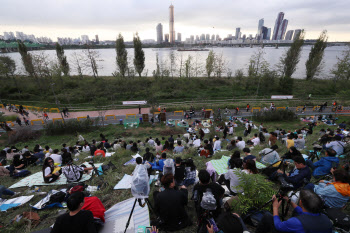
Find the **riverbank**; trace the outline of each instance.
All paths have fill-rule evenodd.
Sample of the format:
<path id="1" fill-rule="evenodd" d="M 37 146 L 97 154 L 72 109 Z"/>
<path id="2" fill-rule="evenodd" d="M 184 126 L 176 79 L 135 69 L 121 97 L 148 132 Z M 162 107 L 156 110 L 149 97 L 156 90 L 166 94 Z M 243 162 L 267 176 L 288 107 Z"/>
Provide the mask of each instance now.
<path id="1" fill-rule="evenodd" d="M 62 106 L 72 106 L 84 108 L 112 105 L 116 105 L 114 109 L 118 109 L 118 105 L 122 105 L 122 101 L 145 100 L 151 105 L 155 106 L 161 103 L 175 103 L 187 105 L 209 103 L 215 101 L 218 105 L 237 102 L 239 107 L 243 107 L 249 102 L 253 103 L 266 98 L 267 105 L 272 95 L 283 95 L 289 92 L 300 102 L 285 101 L 283 106 L 299 106 L 300 104 L 315 105 L 319 105 L 326 101 L 333 101 L 335 98 L 341 105 L 350 105 L 346 102 L 350 99 L 349 82 L 344 82 L 318 79 L 310 81 L 294 79 L 294 87 L 289 90 L 284 90 L 279 87 L 279 79 L 272 77 L 258 79 L 242 77 L 220 78 L 202 78 L 140 77 L 125 78 L 119 77 L 102 77 L 96 78 L 85 76 L 83 78 L 75 77 L 64 77 L 56 79 L 41 78 L 37 80 L 33 78 L 22 76 L 17 76 L 12 79 L 1 78 L 0 95 L 2 102 L 44 107 L 50 108 L 56 107 L 54 92 L 58 100 Z M 310 93 L 312 96 L 311 100 L 307 100 Z M 55 83 L 52 90 L 51 83 Z"/>

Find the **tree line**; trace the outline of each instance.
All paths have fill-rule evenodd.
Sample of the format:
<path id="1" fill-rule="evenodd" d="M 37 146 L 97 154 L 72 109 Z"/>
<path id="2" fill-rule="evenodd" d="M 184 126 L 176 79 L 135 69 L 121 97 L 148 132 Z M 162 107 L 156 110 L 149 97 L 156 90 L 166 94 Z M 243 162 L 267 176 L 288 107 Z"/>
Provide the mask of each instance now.
<path id="1" fill-rule="evenodd" d="M 99 71 L 103 68 L 100 64 L 99 52 L 86 46 L 82 54 L 73 53 L 73 60 L 72 65 L 68 63 L 63 47 L 57 43 L 56 48 L 57 62 L 50 62 L 45 53 L 37 54 L 33 54 L 29 53 L 24 43 L 18 40 L 18 48 L 24 68 L 26 74 L 34 79 L 38 87 L 42 87 L 42 80 L 46 80 L 51 83 L 54 77 L 70 77 L 70 72 L 72 69 L 82 78 L 85 71 L 90 71 L 95 78 L 99 78 Z M 282 55 L 276 68 L 271 67 L 264 58 L 265 51 L 261 48 L 250 58 L 247 75 L 257 88 L 256 95 L 261 94 L 261 90 L 269 87 L 269 83 L 277 81 L 281 89 L 286 90 L 286 94 L 292 92 L 293 84 L 292 76 L 299 62 L 302 49 L 304 42 L 305 33 L 303 30 L 296 38 L 287 51 Z M 153 72 L 154 78 L 165 77 L 183 77 L 187 78 L 204 76 L 222 78 L 225 73 L 227 78 L 234 76 L 238 81 L 245 77 L 243 70 L 237 70 L 234 75 L 231 70 L 227 68 L 226 63 L 222 55 L 218 54 L 211 50 L 203 64 L 198 58 L 190 55 L 186 58 L 182 57 L 178 58 L 171 52 L 169 64 L 165 64 L 159 60 L 157 53 L 156 57 L 156 68 Z M 147 76 L 147 70 L 144 76 L 145 62 L 145 56 L 142 43 L 137 33 L 133 37 L 134 49 L 134 56 L 131 67 L 129 60 L 123 36 L 119 34 L 115 42 L 117 71 L 113 73 L 113 76 L 126 77 L 132 77 L 137 73 L 139 77 Z M 305 65 L 306 69 L 305 79 L 311 81 L 315 79 L 322 70 L 324 52 L 326 48 L 328 38 L 327 31 L 323 31 L 316 42 L 312 47 Z M 339 59 L 332 72 L 334 85 L 340 81 L 348 81 L 350 77 L 350 49 L 347 49 Z M 15 76 L 16 66 L 15 62 L 8 56 L 0 56 L 0 76 L 13 79 L 14 85 L 17 87 Z M 245 83 L 248 89 L 249 82 Z"/>

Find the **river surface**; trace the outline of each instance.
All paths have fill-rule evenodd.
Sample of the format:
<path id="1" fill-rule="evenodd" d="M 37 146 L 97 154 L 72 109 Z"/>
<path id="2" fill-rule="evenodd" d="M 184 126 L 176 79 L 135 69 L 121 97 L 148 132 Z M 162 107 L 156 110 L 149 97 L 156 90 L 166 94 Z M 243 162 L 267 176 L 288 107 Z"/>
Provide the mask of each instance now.
<path id="1" fill-rule="evenodd" d="M 205 76 L 205 60 L 208 55 L 209 51 L 191 51 L 181 52 L 169 49 L 159 49 L 145 48 L 145 67 L 143 75 L 152 76 L 152 72 L 156 70 L 157 64 L 156 60 L 157 54 L 161 69 L 166 69 L 170 70 L 171 56 L 175 62 L 173 64 L 174 76 L 178 74 L 181 62 L 181 57 L 183 63 L 190 55 L 192 58 L 192 67 L 196 67 L 203 72 L 197 72 L 197 76 Z M 237 70 L 242 69 L 246 74 L 250 58 L 260 49 L 257 47 L 251 48 L 247 47 L 243 48 L 213 48 L 214 53 L 222 56 L 225 63 L 226 71 L 231 72 L 233 76 Z M 102 68 L 98 71 L 100 76 L 110 76 L 117 70 L 116 61 L 116 54 L 115 49 L 97 49 L 96 52 L 99 53 L 99 60 L 98 65 Z M 323 61 L 323 69 L 319 76 L 321 78 L 331 78 L 330 73 L 337 61 L 337 57 L 341 57 L 343 51 L 347 49 L 346 46 L 333 46 L 326 48 Z M 289 47 L 281 47 L 277 49 L 270 47 L 263 48 L 265 60 L 269 63 L 271 69 L 275 69 L 281 57 Z M 295 78 L 305 78 L 305 64 L 312 46 L 304 46 L 302 50 L 300 61 L 293 76 Z M 83 50 L 64 50 L 71 68 L 71 74 L 76 75 L 77 73 L 76 66 L 74 60 L 74 53 L 83 61 L 84 54 Z M 14 59 L 17 65 L 17 73 L 23 75 L 24 71 L 19 53 L 8 53 L 7 55 Z M 45 51 L 33 51 L 30 53 L 37 54 L 44 53 L 48 61 L 56 61 L 56 54 L 55 50 L 47 50 Z M 133 65 L 133 49 L 127 49 L 128 53 L 128 58 L 129 64 Z M 85 69 L 83 75 L 92 75 L 89 69 Z"/>

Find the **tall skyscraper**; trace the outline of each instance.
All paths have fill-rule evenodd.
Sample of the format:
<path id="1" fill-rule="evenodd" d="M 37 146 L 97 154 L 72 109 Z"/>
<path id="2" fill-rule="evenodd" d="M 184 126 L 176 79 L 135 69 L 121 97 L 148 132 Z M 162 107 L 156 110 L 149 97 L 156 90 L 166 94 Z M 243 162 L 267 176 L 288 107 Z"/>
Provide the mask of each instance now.
<path id="1" fill-rule="evenodd" d="M 82 44 L 89 44 L 89 37 L 86 35 L 82 35 L 81 38 Z"/>
<path id="2" fill-rule="evenodd" d="M 263 26 L 262 26 L 260 31 L 260 35 L 257 37 L 261 40 L 266 40 L 267 39 L 268 29 L 267 27 Z"/>
<path id="3" fill-rule="evenodd" d="M 264 25 L 264 18 L 263 18 L 259 20 L 258 26 L 258 30 L 257 34 L 259 35 L 261 33 L 261 29 Z"/>
<path id="4" fill-rule="evenodd" d="M 210 40 L 210 34 L 206 34 L 206 37 L 205 38 L 207 41 Z"/>
<path id="5" fill-rule="evenodd" d="M 172 5 L 170 5 L 169 10 L 169 42 L 171 43 L 175 43 L 175 38 L 174 21 L 174 6 Z"/>
<path id="6" fill-rule="evenodd" d="M 201 34 L 200 39 L 202 41 L 206 40 L 205 39 L 205 34 Z"/>
<path id="7" fill-rule="evenodd" d="M 169 42 L 169 34 L 165 34 L 164 37 L 165 42 Z"/>
<path id="8" fill-rule="evenodd" d="M 213 41 L 215 41 L 215 36 L 216 35 L 212 34 L 211 39 Z"/>
<path id="9" fill-rule="evenodd" d="M 99 37 L 100 36 L 96 35 L 95 34 L 96 44 L 99 44 Z"/>
<path id="10" fill-rule="evenodd" d="M 181 33 L 177 33 L 177 41 L 180 42 L 182 41 L 182 38 Z"/>
<path id="11" fill-rule="evenodd" d="M 236 32 L 235 36 L 236 40 L 240 38 L 240 28 L 236 28 Z"/>
<path id="12" fill-rule="evenodd" d="M 271 38 L 271 28 L 268 28 L 266 39 L 266 40 L 270 40 Z"/>
<path id="13" fill-rule="evenodd" d="M 191 35 L 190 38 L 191 42 L 193 42 L 195 37 L 193 36 L 195 35 Z"/>
<path id="14" fill-rule="evenodd" d="M 300 29 L 296 29 L 294 32 L 293 41 L 297 39 L 299 36 L 302 30 Z"/>
<path id="15" fill-rule="evenodd" d="M 285 18 L 282 22 L 282 24 L 280 26 L 278 33 L 277 40 L 282 40 L 284 39 L 288 24 L 288 20 L 286 19 Z"/>
<path id="16" fill-rule="evenodd" d="M 159 23 L 156 28 L 157 34 L 157 43 L 160 44 L 163 42 L 163 27 L 161 23 Z"/>
<path id="17" fill-rule="evenodd" d="M 278 36 L 280 28 L 282 24 L 284 18 L 284 14 L 283 12 L 279 12 L 279 13 L 275 22 L 274 30 L 272 38 L 272 40 L 278 40 Z"/>
<path id="18" fill-rule="evenodd" d="M 293 35 L 294 31 L 295 30 L 289 30 L 286 34 L 285 38 L 283 39 L 286 40 L 292 40 Z"/>

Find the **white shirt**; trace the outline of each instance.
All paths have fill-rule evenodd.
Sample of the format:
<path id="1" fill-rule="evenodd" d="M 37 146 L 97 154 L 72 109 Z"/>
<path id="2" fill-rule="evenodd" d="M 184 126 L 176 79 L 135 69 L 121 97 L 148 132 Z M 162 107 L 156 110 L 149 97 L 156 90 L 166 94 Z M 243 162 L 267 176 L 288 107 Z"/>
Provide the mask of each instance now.
<path id="1" fill-rule="evenodd" d="M 49 167 L 45 168 L 44 173 L 44 175 L 45 177 L 49 175 L 50 173 L 51 175 L 51 169 L 52 168 Z M 53 180 L 51 179 L 53 178 L 49 178 L 49 181 Z"/>
<path id="2" fill-rule="evenodd" d="M 90 147 L 88 146 L 85 147 L 84 145 L 82 148 L 83 153 L 84 152 L 90 152 Z"/>
<path id="3" fill-rule="evenodd" d="M 199 139 L 197 139 L 193 141 L 194 148 L 195 147 L 200 147 L 201 143 L 201 140 Z"/>
<path id="4" fill-rule="evenodd" d="M 214 143 L 213 151 L 214 149 L 214 151 L 219 150 L 221 150 L 221 141 L 220 140 L 216 140 Z"/>
<path id="5" fill-rule="evenodd" d="M 236 190 L 235 187 L 239 185 L 239 177 L 235 174 L 237 171 L 241 172 L 241 170 L 236 168 L 232 169 L 229 169 L 227 173 L 224 174 L 225 178 L 226 179 L 230 180 L 230 188 L 233 192 L 237 193 L 239 192 L 243 192 L 243 190 Z"/>
<path id="6" fill-rule="evenodd" d="M 232 125 L 229 129 L 229 133 L 227 134 L 232 135 L 233 133 L 233 128 Z"/>
<path id="7" fill-rule="evenodd" d="M 260 139 L 257 137 L 251 140 L 254 144 L 253 145 L 255 146 L 260 144 Z"/>
<path id="8" fill-rule="evenodd" d="M 61 164 L 62 162 L 62 156 L 58 154 L 51 154 L 51 156 L 50 156 L 54 161 L 54 163 L 58 163 Z"/>
<path id="9" fill-rule="evenodd" d="M 236 143 L 237 148 L 241 150 L 243 150 L 245 147 L 245 141 L 240 141 Z"/>
<path id="10" fill-rule="evenodd" d="M 151 140 L 148 140 L 148 142 L 150 146 L 154 146 L 155 142 L 153 139 L 149 139 Z"/>

